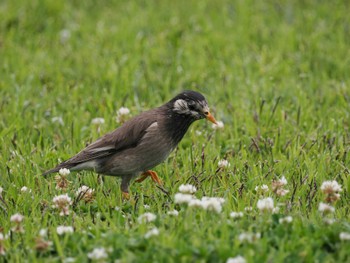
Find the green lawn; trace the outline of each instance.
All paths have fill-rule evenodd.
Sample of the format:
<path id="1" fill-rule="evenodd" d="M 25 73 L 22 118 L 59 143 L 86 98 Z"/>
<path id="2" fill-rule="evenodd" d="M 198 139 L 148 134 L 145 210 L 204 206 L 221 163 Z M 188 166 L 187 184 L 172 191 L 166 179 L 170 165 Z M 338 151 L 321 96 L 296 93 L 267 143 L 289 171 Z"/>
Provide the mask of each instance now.
<path id="1" fill-rule="evenodd" d="M 345 233 L 350 233 L 350 152 L 350 4 L 347 0 L 323 1 L 256 1 L 250 0 L 224 1 L 130 1 L 104 0 L 100 1 L 6 0 L 0 2 L 0 150 L 0 262 L 80 262 L 93 261 L 91 251 L 103 247 L 101 262 L 225 262 L 240 255 L 248 262 L 350 262 L 350 239 Z M 216 118 L 224 122 L 224 129 L 215 129 L 206 121 L 196 121 L 169 160 L 155 168 L 164 182 L 165 194 L 149 180 L 131 186 L 132 200 L 122 201 L 118 178 L 99 176 L 92 172 L 72 173 L 66 177 L 71 182 L 65 190 L 56 189 L 55 175 L 44 178 L 39 174 L 76 153 L 88 143 L 119 126 L 116 120 L 117 112 L 122 106 L 130 109 L 129 119 L 140 112 L 161 105 L 186 88 L 204 93 Z M 220 212 L 174 203 L 180 185 L 188 183 L 197 187 L 196 197 L 210 196 L 226 199 Z M 330 204 L 336 210 L 326 215 L 319 211 L 320 202 L 327 203 L 320 186 L 327 180 L 336 180 L 342 187 L 339 200 Z M 69 207 L 70 215 L 60 216 L 60 211 L 53 207 L 53 197 L 67 193 L 75 203 Z M 83 184 L 94 189 L 94 200 L 88 203 L 76 197 L 76 192 Z M 261 212 L 257 205 L 260 199 L 271 197 L 280 211 Z M 279 195 L 271 189 L 284 175 L 286 195 Z M 148 224 L 137 219 L 146 212 L 156 215 L 156 219 Z M 57 226 L 73 226 L 73 233 L 58 235 Z M 23 222 L 16 223 L 10 217 L 17 213 L 24 216 Z M 243 217 L 236 219 L 229 217 L 232 211 L 243 212 Z M 219 169 L 218 162 L 226 159 L 231 166 Z M 104 118 L 104 125 L 92 124 L 93 118 Z M 292 223 L 279 223 L 286 216 L 292 216 Z M 254 189 L 264 184 L 268 186 L 268 192 Z M 178 216 L 167 215 L 174 209 L 179 211 Z"/>

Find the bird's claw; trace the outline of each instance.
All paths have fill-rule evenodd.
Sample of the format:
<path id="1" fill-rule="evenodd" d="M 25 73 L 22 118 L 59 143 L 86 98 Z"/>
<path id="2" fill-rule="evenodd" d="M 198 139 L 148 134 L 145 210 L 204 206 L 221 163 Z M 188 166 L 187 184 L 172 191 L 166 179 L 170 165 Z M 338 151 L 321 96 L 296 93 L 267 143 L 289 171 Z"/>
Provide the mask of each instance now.
<path id="1" fill-rule="evenodd" d="M 130 198 L 130 194 L 127 192 L 122 192 L 122 199 L 125 200 L 129 200 Z"/>
<path id="2" fill-rule="evenodd" d="M 140 183 L 146 179 L 147 177 L 151 177 L 152 180 L 156 183 L 162 186 L 163 184 L 161 180 L 158 176 L 156 172 L 151 170 L 149 170 L 147 171 L 142 174 L 141 174 L 140 178 L 135 181 L 139 183 Z"/>

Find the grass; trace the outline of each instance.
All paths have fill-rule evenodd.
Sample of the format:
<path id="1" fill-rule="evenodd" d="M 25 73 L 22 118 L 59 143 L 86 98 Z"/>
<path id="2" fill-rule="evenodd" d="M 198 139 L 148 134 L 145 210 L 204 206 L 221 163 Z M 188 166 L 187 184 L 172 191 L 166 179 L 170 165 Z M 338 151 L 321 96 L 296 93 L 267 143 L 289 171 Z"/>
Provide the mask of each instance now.
<path id="1" fill-rule="evenodd" d="M 0 136 L 0 185 L 3 189 L 0 205 L 0 232 L 8 236 L 0 244 L 6 251 L 0 261 L 19 262 L 66 262 L 73 257 L 76 263 L 88 261 L 88 253 L 98 246 L 108 249 L 108 261 L 133 262 L 225 262 L 228 258 L 241 255 L 249 262 L 350 262 L 350 242 L 340 240 L 339 233 L 350 232 L 349 212 L 350 190 L 349 169 L 350 159 L 349 66 L 350 62 L 349 5 L 348 1 L 181 1 L 4 1 L 0 2 Z M 163 179 L 168 196 L 149 181 L 131 186 L 134 201 L 122 202 L 118 179 L 110 177 L 101 178 L 92 172 L 71 173 L 67 179 L 72 182 L 66 191 L 56 190 L 54 176 L 46 179 L 40 176 L 41 172 L 68 158 L 90 142 L 119 125 L 115 122 L 116 112 L 121 106 L 129 107 L 132 115 L 162 104 L 183 89 L 195 89 L 205 94 L 216 118 L 224 122 L 224 129 L 214 131 L 206 121 L 196 122 L 176 150 L 165 163 L 154 168 Z M 220 214 L 173 203 L 180 184 L 192 183 L 198 188 L 197 197 L 208 196 L 223 197 L 226 201 Z M 270 191 L 266 195 L 282 205 L 278 214 L 260 213 L 256 205 L 261 196 L 254 190 L 257 185 L 269 185 L 283 176 L 287 177 L 289 194 L 279 197 Z M 91 203 L 78 202 L 71 210 L 70 215 L 61 217 L 51 202 L 54 196 L 65 193 L 74 198 L 76 191 L 83 184 L 95 189 L 95 200 Z M 317 209 L 325 197 L 319 188 L 325 180 L 336 180 L 344 188 L 332 214 L 324 217 Z M 48 229 L 46 240 L 53 242 L 49 248 L 41 252 L 36 249 L 40 229 Z M 15 212 L 24 215 L 23 226 L 25 233 L 15 233 L 10 218 Z M 246 232 L 261 233 L 261 238 L 251 243 L 239 242 L 239 235 Z M 146 211 L 157 215 L 156 222 L 139 224 L 137 218 Z M 74 233 L 59 236 L 56 231 L 58 225 L 74 226 Z M 150 227 L 157 227 L 160 235 L 147 239 L 143 238 Z M 99 129 L 90 122 L 95 117 L 104 117 L 105 122 Z M 233 220 L 229 215 L 231 211 L 244 211 L 243 219 Z M 232 164 L 229 168 L 218 170 L 218 162 L 225 158 Z M 288 215 L 294 217 L 290 225 L 279 224 L 279 219 Z M 176 218 L 166 214 L 175 208 L 181 212 Z M 335 219 L 335 224 L 326 225 L 323 217 Z M 32 193 L 19 191 L 24 186 L 30 188 Z M 51 121 L 55 117 L 61 118 L 63 123 Z M 254 211 L 245 212 L 245 208 L 252 206 Z"/>

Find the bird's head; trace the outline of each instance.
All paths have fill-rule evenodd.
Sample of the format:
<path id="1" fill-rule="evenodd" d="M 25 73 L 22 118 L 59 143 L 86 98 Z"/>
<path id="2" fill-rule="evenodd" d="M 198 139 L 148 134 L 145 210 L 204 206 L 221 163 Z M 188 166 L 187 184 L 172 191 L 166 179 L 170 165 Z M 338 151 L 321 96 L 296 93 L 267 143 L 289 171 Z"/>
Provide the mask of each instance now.
<path id="1" fill-rule="evenodd" d="M 186 115 L 196 120 L 205 118 L 212 122 L 212 123 L 216 124 L 216 120 L 211 114 L 209 110 L 208 104 L 204 96 L 198 92 L 192 91 L 184 91 L 178 95 L 169 102 L 171 105 L 174 112 L 181 115 Z"/>

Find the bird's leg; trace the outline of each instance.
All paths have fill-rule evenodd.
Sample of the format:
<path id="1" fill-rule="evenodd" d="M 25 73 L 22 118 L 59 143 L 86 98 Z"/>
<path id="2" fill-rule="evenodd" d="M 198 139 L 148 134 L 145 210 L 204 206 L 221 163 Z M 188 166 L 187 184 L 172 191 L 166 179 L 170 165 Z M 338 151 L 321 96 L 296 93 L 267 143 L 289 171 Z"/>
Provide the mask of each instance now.
<path id="1" fill-rule="evenodd" d="M 125 200 L 129 200 L 130 198 L 130 194 L 127 192 L 122 192 L 122 199 Z"/>
<path id="2" fill-rule="evenodd" d="M 162 181 L 159 178 L 156 172 L 151 170 L 149 170 L 145 171 L 145 172 L 141 174 L 140 178 L 136 180 L 136 182 L 140 182 L 139 183 L 143 181 L 148 177 L 152 177 L 150 178 L 156 183 L 160 185 L 162 185 Z"/>
<path id="3" fill-rule="evenodd" d="M 129 190 L 129 185 L 132 178 L 132 176 L 126 176 L 128 175 L 124 176 L 123 175 L 121 185 L 122 197 L 124 200 L 128 200 L 130 199 Z"/>

